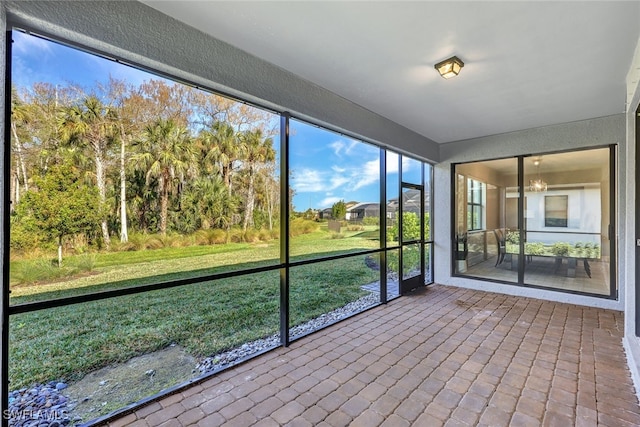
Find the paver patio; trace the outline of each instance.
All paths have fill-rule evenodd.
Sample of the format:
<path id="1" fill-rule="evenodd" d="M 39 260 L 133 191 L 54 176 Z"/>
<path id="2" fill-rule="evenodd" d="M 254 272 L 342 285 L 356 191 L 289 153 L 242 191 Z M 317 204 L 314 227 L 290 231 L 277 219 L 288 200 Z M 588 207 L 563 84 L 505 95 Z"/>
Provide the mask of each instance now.
<path id="1" fill-rule="evenodd" d="M 509 426 L 640 426 L 640 410 L 622 346 L 623 316 L 620 312 L 436 285 L 427 289 L 393 301 L 306 337 L 286 348 L 280 348 L 217 375 L 184 391 L 148 405 L 109 424 L 113 426 L 311 426 Z"/>

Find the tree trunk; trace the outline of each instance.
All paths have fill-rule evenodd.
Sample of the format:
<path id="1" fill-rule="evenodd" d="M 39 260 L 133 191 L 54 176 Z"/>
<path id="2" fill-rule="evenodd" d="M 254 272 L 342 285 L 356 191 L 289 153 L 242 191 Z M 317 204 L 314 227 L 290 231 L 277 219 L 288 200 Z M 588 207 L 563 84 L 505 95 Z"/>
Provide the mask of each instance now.
<path id="1" fill-rule="evenodd" d="M 249 178 L 247 195 L 247 199 L 245 208 L 245 212 L 243 224 L 243 231 L 247 232 L 246 231 L 249 225 L 253 225 L 253 214 L 255 202 L 254 175 L 253 166 L 249 166 Z"/>
<path id="2" fill-rule="evenodd" d="M 20 196 L 20 185 L 18 176 L 18 172 L 12 170 L 11 174 L 10 189 L 10 212 L 14 212 L 16 207 L 19 202 Z"/>
<path id="3" fill-rule="evenodd" d="M 125 161 L 125 145 L 126 147 L 124 130 L 121 125 L 121 142 L 120 165 L 120 216 L 121 224 L 120 239 L 122 243 L 128 242 L 127 212 L 126 214 L 126 184 Z"/>
<path id="4" fill-rule="evenodd" d="M 160 181 L 161 203 L 160 222 L 160 226 L 159 224 L 161 234 L 165 236 L 167 228 L 168 204 L 169 194 L 167 185 L 164 178 L 161 178 Z"/>
<path id="5" fill-rule="evenodd" d="M 265 177 L 264 184 L 265 182 L 265 192 L 266 198 L 267 210 L 269 225 L 269 231 L 273 230 L 273 218 L 275 201 L 273 199 L 273 193 L 271 188 L 272 182 L 269 177 Z"/>
<path id="6" fill-rule="evenodd" d="M 59 236 L 58 243 L 58 267 L 61 268 L 62 266 L 62 243 L 63 237 L 61 236 Z"/>
<path id="7" fill-rule="evenodd" d="M 11 126 L 13 134 L 16 144 L 16 152 L 18 157 L 19 167 L 19 171 L 21 171 L 24 184 L 25 191 L 29 191 L 28 184 L 28 178 L 26 170 L 26 166 L 24 158 L 21 147 L 20 141 L 18 137 L 16 125 L 12 121 Z"/>
<path id="8" fill-rule="evenodd" d="M 104 166 L 104 160 L 101 154 L 96 150 L 95 162 L 96 164 L 96 181 L 98 188 L 101 205 L 101 207 L 106 206 L 106 182 Z M 110 239 L 106 216 L 102 220 L 101 225 L 102 233 L 105 246 L 108 250 L 110 247 Z"/>

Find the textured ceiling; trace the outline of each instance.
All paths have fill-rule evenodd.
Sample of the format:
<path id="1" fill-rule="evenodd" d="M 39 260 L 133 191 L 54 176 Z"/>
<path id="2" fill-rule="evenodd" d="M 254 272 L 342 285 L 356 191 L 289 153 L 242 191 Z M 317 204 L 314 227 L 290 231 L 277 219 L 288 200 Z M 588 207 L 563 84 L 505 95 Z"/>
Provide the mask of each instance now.
<path id="1" fill-rule="evenodd" d="M 625 81 L 639 35 L 640 2 L 455 2 L 383 2 L 234 1 L 143 1 L 148 5 L 191 26 L 274 64 L 423 135 L 441 143 L 621 113 L 625 111 Z M 459 77 L 449 80 L 441 79 L 432 65 L 454 54 L 466 63 Z"/>

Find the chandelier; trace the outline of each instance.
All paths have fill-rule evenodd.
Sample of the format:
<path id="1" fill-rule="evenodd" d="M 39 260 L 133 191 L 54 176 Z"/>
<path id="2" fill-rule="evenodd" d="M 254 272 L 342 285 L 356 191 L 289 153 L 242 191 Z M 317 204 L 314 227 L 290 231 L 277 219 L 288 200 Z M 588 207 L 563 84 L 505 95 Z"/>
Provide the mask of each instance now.
<path id="1" fill-rule="evenodd" d="M 537 159 L 533 161 L 537 169 L 537 179 L 531 179 L 529 182 L 529 187 L 530 191 L 535 192 L 543 192 L 547 191 L 547 183 L 541 179 L 539 169 L 541 161 L 540 159 Z"/>

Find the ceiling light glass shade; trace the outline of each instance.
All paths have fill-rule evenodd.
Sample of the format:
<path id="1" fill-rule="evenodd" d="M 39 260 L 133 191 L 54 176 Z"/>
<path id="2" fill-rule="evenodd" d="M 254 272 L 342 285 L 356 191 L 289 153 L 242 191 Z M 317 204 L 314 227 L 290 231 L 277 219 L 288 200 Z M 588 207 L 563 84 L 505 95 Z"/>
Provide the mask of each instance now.
<path id="1" fill-rule="evenodd" d="M 458 75 L 460 71 L 464 64 L 460 59 L 454 56 L 435 65 L 435 67 L 443 78 L 448 79 Z"/>
<path id="2" fill-rule="evenodd" d="M 530 191 L 535 192 L 542 192 L 547 191 L 547 183 L 541 179 L 534 179 L 536 180 L 531 180 L 529 181 L 529 185 Z"/>

